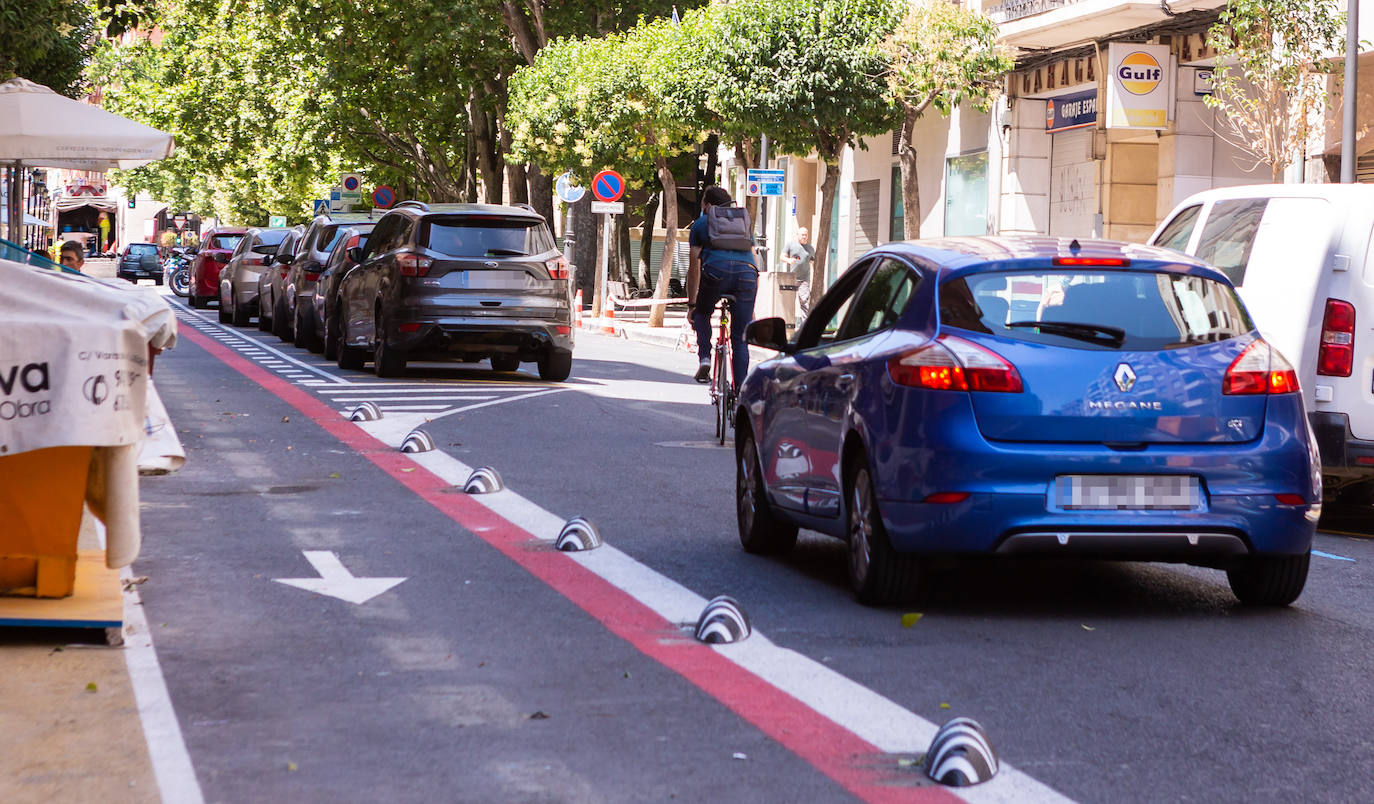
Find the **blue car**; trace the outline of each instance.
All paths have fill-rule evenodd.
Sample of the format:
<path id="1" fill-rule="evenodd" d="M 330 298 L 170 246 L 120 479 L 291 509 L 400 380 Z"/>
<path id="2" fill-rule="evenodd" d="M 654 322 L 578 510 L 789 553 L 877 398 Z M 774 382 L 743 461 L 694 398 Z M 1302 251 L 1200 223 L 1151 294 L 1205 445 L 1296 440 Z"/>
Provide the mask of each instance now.
<path id="1" fill-rule="evenodd" d="M 1225 275 L 1175 252 L 1124 243 L 1037 237 L 931 239 L 879 247 L 856 262 L 819 301 L 791 343 L 779 318 L 752 322 L 748 342 L 782 352 L 754 368 L 740 390 L 736 413 L 737 505 L 740 539 L 749 553 L 779 553 L 794 546 L 799 527 L 847 540 L 849 581 L 858 600 L 871 605 L 920 595 L 930 558 L 938 556 L 1067 556 L 1185 563 L 1225 570 L 1233 592 L 1245 604 L 1287 606 L 1303 590 L 1322 496 L 1319 460 L 1292 365 L 1262 338 Z"/>

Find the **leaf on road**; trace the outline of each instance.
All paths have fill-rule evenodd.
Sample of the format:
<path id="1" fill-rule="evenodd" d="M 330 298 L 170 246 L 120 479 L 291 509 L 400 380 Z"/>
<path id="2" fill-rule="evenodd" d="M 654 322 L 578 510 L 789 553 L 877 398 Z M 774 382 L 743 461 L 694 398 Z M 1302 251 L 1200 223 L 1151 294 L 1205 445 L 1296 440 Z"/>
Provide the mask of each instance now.
<path id="1" fill-rule="evenodd" d="M 923 617 L 923 613 L 915 612 L 902 614 L 901 623 L 904 628 L 909 628 L 913 626 Z"/>
<path id="2" fill-rule="evenodd" d="M 746 754 L 741 752 L 734 752 L 731 757 L 735 760 L 747 760 L 748 758 Z"/>
<path id="3" fill-rule="evenodd" d="M 402 468 L 401 471 L 404 472 L 408 473 L 410 472 L 414 472 L 416 468 L 415 467 L 411 467 L 409 468 Z"/>
<path id="4" fill-rule="evenodd" d="M 337 472 L 332 472 L 327 476 L 332 479 L 337 479 L 341 478 L 341 474 Z"/>
<path id="5" fill-rule="evenodd" d="M 952 706 L 947 702 L 941 702 L 938 707 L 942 710 L 949 710 Z"/>
<path id="6" fill-rule="evenodd" d="M 85 687 L 85 691 L 89 693 L 94 693 L 98 691 L 98 686 L 96 682 L 89 682 Z"/>
<path id="7" fill-rule="evenodd" d="M 539 710 L 529 715 L 529 719 L 534 720 L 540 720 L 549 719 L 549 715 L 541 710 Z"/>
<path id="8" fill-rule="evenodd" d="M 290 417 L 288 416 L 283 416 L 281 420 L 284 423 L 290 422 Z"/>
<path id="9" fill-rule="evenodd" d="M 1084 630 L 1089 631 L 1093 631 L 1096 629 L 1093 627 L 1089 626 L 1085 624 L 1080 625 Z"/>
<path id="10" fill-rule="evenodd" d="M 288 761 L 286 768 L 289 772 L 294 772 L 298 770 L 298 765 L 292 761 Z"/>

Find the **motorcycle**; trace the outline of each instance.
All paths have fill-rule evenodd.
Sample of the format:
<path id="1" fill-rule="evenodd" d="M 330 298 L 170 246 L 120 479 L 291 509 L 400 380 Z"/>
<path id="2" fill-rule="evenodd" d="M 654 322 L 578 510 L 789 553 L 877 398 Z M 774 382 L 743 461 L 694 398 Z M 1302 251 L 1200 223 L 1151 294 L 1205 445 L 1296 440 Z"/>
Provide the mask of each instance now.
<path id="1" fill-rule="evenodd" d="M 182 249 L 174 248 L 163 264 L 163 269 L 167 284 L 174 294 L 184 298 L 188 296 L 190 283 L 190 258 Z"/>

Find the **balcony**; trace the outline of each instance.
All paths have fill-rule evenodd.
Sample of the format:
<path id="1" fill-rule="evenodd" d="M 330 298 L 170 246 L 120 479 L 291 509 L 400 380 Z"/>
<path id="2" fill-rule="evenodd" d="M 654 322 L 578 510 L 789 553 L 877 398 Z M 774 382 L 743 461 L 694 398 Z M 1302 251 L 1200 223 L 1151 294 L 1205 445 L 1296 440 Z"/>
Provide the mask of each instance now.
<path id="1" fill-rule="evenodd" d="M 1001 0 L 997 2 L 984 2 L 981 11 L 1000 24 L 1002 43 L 1020 49 L 1058 49 L 1106 39 L 1115 34 L 1168 20 L 1172 15 L 1218 9 L 1226 5 L 1225 0 L 1170 0 L 1166 3 L 1159 0 Z"/>

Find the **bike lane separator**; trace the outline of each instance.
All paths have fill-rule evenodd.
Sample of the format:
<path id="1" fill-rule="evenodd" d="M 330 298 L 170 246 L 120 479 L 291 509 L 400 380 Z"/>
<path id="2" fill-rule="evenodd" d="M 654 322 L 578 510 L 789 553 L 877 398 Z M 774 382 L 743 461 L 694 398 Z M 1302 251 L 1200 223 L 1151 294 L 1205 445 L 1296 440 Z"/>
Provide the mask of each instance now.
<path id="1" fill-rule="evenodd" d="M 776 646 L 757 632 L 742 644 L 710 646 L 699 644 L 678 623 L 616 582 L 616 575 L 630 588 L 675 587 L 673 613 L 681 617 L 686 604 L 701 598 L 618 551 L 606 553 L 607 559 L 596 559 L 596 553 L 615 550 L 608 545 L 581 556 L 554 550 L 551 537 L 542 537 L 497 511 L 497 499 L 490 506 L 469 495 L 450 492 L 466 478 L 456 475 L 467 467 L 443 453 L 404 454 L 313 396 L 197 331 L 186 331 L 188 339 L 298 411 L 475 536 L 486 542 L 647 656 L 669 668 L 859 798 L 871 802 L 920 801 L 924 802 L 1069 801 L 1061 794 L 1003 763 L 1000 771 L 989 783 L 957 790 L 930 783 L 915 770 L 899 774 L 895 758 L 891 768 L 876 768 L 872 760 L 877 753 L 923 752 L 937 726 L 802 655 Z M 864 700 L 859 716 L 883 714 L 911 726 L 900 747 L 892 744 L 891 726 L 870 717 L 879 732 L 870 736 L 843 707 L 826 706 L 825 684 L 844 701 Z M 510 491 L 489 496 L 508 499 L 498 507 L 536 514 L 520 520 L 551 523 L 556 517 Z M 375 428 L 392 437 L 403 425 L 401 421 Z M 597 564 L 618 564 L 618 570 L 602 575 L 592 568 Z M 446 458 L 451 462 L 449 472 L 436 465 Z M 699 606 L 688 617 L 694 622 Z"/>

